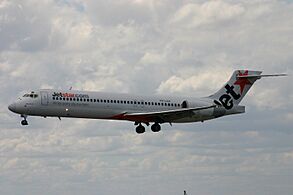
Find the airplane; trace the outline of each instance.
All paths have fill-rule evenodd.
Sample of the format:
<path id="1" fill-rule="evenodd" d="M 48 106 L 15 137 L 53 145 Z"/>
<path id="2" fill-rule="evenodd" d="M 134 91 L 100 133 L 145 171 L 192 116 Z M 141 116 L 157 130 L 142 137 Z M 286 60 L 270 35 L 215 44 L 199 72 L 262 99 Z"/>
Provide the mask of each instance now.
<path id="1" fill-rule="evenodd" d="M 214 94 L 202 98 L 186 97 L 154 96 L 147 96 L 124 94 L 86 91 L 47 89 L 42 89 L 25 94 L 16 101 L 8 106 L 9 110 L 15 113 L 20 114 L 23 119 L 21 122 L 22 125 L 28 125 L 27 116 L 58 117 L 61 121 L 61 117 L 98 119 L 115 120 L 125 120 L 134 122 L 136 126 L 136 132 L 139 134 L 145 133 L 145 125 L 149 126 L 152 122 L 151 129 L 154 132 L 160 132 L 162 123 L 178 123 L 201 122 L 229 115 L 245 113 L 245 106 L 239 105 L 241 101 L 255 81 L 263 77 L 282 76 L 286 76 L 286 74 L 275 74 L 263 75 L 261 71 L 241 70 L 235 70 L 228 82 Z"/>

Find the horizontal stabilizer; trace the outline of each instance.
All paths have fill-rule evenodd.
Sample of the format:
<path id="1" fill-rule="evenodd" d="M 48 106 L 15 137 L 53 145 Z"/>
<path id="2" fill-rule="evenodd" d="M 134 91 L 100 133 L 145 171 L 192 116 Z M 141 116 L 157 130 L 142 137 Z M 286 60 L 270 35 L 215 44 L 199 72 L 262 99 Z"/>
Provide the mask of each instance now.
<path id="1" fill-rule="evenodd" d="M 238 75 L 237 78 L 249 78 L 247 79 L 251 78 L 255 78 L 259 79 L 263 77 L 270 77 L 283 76 L 287 76 L 287 74 L 267 74 L 265 75 Z"/>

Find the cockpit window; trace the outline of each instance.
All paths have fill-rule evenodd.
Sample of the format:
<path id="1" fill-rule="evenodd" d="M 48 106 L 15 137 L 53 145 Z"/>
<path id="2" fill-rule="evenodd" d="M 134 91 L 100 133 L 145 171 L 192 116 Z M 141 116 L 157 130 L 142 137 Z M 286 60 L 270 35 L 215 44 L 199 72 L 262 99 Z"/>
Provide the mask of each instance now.
<path id="1" fill-rule="evenodd" d="M 33 92 L 29 93 L 31 94 L 24 94 L 23 97 L 37 98 L 38 96 L 38 94 L 36 94 Z"/>

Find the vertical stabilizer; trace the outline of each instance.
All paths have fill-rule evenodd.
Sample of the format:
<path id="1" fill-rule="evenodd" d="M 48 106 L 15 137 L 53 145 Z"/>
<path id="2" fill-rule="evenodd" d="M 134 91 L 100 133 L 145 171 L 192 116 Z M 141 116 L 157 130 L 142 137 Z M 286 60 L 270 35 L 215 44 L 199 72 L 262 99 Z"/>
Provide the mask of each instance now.
<path id="1" fill-rule="evenodd" d="M 208 97 L 214 99 L 215 103 L 223 106 L 227 109 L 229 109 L 233 108 L 233 105 L 238 105 L 246 94 L 257 79 L 261 78 L 261 71 L 238 70 L 236 70 L 232 75 L 229 81 L 218 91 L 214 94 Z"/>

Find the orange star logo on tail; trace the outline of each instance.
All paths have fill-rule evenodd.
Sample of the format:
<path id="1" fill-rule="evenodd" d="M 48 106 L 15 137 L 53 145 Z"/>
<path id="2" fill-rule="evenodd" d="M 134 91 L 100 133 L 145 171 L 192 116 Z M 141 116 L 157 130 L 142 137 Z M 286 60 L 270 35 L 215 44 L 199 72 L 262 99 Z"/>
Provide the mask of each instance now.
<path id="1" fill-rule="evenodd" d="M 251 82 L 246 78 L 237 78 L 236 83 L 235 81 L 234 85 L 239 85 L 241 94 L 242 94 L 244 89 L 246 85 L 251 85 Z M 240 70 L 237 76 L 247 76 L 248 74 L 248 70 L 247 70 L 243 73 L 241 73 Z"/>

